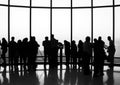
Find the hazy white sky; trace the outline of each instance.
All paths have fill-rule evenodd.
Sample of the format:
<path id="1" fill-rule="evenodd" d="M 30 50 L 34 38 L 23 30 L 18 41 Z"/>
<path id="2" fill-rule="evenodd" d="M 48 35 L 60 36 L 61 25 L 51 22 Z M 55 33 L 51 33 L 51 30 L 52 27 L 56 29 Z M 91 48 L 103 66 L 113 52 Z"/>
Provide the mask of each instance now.
<path id="1" fill-rule="evenodd" d="M 16 38 L 16 40 L 21 39 L 22 39 L 25 37 L 29 37 L 29 8 L 18 8 L 12 7 L 10 8 L 11 10 L 10 14 L 11 18 L 10 31 L 11 36 L 15 36 Z M 112 36 L 112 26 L 113 28 L 112 19 L 112 8 L 97 8 L 93 10 L 94 12 L 94 28 L 93 33 L 94 37 L 102 36 L 104 41 L 108 44 L 107 37 L 108 35 Z M 81 39 L 84 41 L 85 37 L 87 36 L 91 36 L 91 9 L 73 9 L 73 39 L 77 41 L 76 42 Z M 35 36 L 40 45 L 44 39 L 45 36 L 50 36 L 50 10 L 48 9 L 34 9 L 33 7 L 32 12 L 32 35 Z M 60 42 L 63 42 L 65 39 L 70 41 L 70 9 L 53 9 L 53 34 L 55 34 L 55 38 L 59 39 Z M 0 39 L 3 37 L 8 38 L 8 20 L 8 14 L 7 16 L 8 11 L 7 7 L 0 6 Z M 120 23 L 119 25 L 120 19 L 120 7 L 116 7 L 115 10 L 116 10 L 115 21 L 116 25 L 115 23 L 116 31 L 115 29 L 116 48 L 118 49 L 116 55 L 116 56 L 120 55 L 118 51 L 120 51 Z M 56 7 L 61 7 L 65 6 L 66 7 L 70 7 L 70 0 L 53 0 L 53 6 Z M 90 0 L 73 0 L 73 5 L 74 7 L 83 6 L 90 6 L 91 4 Z M 50 0 L 32 0 L 32 6 L 50 6 Z M 94 0 L 94 6 L 111 5 L 112 5 L 112 0 Z M 12 5 L 22 5 L 29 6 L 29 0 L 10 0 Z M 0 0 L 0 4 L 7 4 L 7 1 L 9 0 Z M 120 4 L 120 0 L 115 0 L 115 5 Z M 42 46 L 39 48 L 43 49 Z"/>

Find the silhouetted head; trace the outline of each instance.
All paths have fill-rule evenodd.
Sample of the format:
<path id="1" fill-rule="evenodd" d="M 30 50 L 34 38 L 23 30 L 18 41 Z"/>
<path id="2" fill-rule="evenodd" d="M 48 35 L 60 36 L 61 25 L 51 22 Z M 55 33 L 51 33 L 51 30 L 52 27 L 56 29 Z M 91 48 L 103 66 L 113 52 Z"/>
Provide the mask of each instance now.
<path id="1" fill-rule="evenodd" d="M 51 38 L 54 38 L 54 34 L 53 35 L 52 33 Z"/>
<path id="2" fill-rule="evenodd" d="M 98 40 L 102 40 L 102 37 L 100 36 L 99 35 Z"/>
<path id="3" fill-rule="evenodd" d="M 36 39 L 34 35 L 33 37 L 33 41 L 37 40 Z"/>
<path id="4" fill-rule="evenodd" d="M 31 38 L 30 36 L 30 41 L 35 41 L 35 37 L 33 35 Z"/>
<path id="5" fill-rule="evenodd" d="M 97 39 L 95 37 L 94 42 L 97 42 Z"/>
<path id="6" fill-rule="evenodd" d="M 2 41 L 5 41 L 5 38 L 2 38 Z"/>
<path id="7" fill-rule="evenodd" d="M 24 42 L 28 42 L 28 38 L 24 38 L 23 41 Z"/>
<path id="8" fill-rule="evenodd" d="M 79 40 L 79 44 L 83 44 L 82 40 Z"/>
<path id="9" fill-rule="evenodd" d="M 48 37 L 46 35 L 45 40 L 48 40 Z"/>
<path id="10" fill-rule="evenodd" d="M 76 43 L 74 39 L 71 43 L 74 44 Z"/>
<path id="11" fill-rule="evenodd" d="M 111 38 L 111 37 L 109 36 L 107 37 L 110 42 Z"/>
<path id="12" fill-rule="evenodd" d="M 86 38 L 87 43 L 88 42 L 90 42 L 90 37 L 88 35 Z"/>
<path id="13" fill-rule="evenodd" d="M 18 43 L 21 43 L 22 41 L 20 39 L 16 42 Z"/>
<path id="14" fill-rule="evenodd" d="M 15 37 L 11 37 L 11 40 L 14 41 Z"/>

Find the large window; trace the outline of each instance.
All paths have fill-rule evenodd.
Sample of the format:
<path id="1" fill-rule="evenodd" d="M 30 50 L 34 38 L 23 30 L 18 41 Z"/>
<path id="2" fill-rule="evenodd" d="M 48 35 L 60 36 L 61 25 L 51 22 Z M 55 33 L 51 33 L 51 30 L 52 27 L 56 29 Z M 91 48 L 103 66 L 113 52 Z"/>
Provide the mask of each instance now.
<path id="1" fill-rule="evenodd" d="M 91 36 L 91 10 L 89 9 L 74 9 L 73 12 L 73 40 L 74 40 L 78 43 L 79 40 L 85 41 L 85 37 L 88 36 L 92 37 Z"/>
<path id="2" fill-rule="evenodd" d="M 7 39 L 6 40 L 8 39 L 8 9 L 9 8 L 5 7 L 0 6 L 0 41 L 3 37 Z"/>
<path id="3" fill-rule="evenodd" d="M 120 7 L 116 7 L 115 10 L 116 10 L 115 15 L 116 13 L 115 18 L 115 40 L 116 52 L 115 56 L 118 57 L 120 57 Z"/>
<path id="4" fill-rule="evenodd" d="M 15 41 L 19 40 L 17 39 L 21 39 L 21 40 L 26 37 L 29 38 L 31 34 L 31 36 L 35 36 L 37 41 L 40 45 L 40 50 L 44 50 L 43 49 L 42 43 L 46 36 L 50 37 L 51 33 L 55 35 L 55 38 L 59 40 L 59 42 L 63 42 L 65 40 L 71 41 L 71 39 L 75 40 L 77 44 L 79 40 L 85 41 L 85 37 L 88 36 L 92 37 L 91 35 L 94 35 L 93 36 L 93 38 L 98 38 L 100 35 L 104 41 L 107 46 L 109 42 L 108 43 L 107 37 L 110 36 L 113 38 L 113 34 L 115 34 L 115 40 L 116 52 L 115 56 L 120 58 L 119 50 L 120 52 L 120 34 L 119 30 L 120 26 L 119 24 L 120 20 L 120 9 L 119 4 L 120 6 L 120 0 L 98 0 L 93 0 L 93 6 L 94 6 L 93 11 L 93 29 L 92 31 L 92 20 L 91 13 L 92 15 L 91 8 L 91 2 L 92 0 L 72 0 L 72 7 L 73 5 L 72 14 L 72 20 L 71 17 L 71 0 L 23 0 L 10 0 L 10 10 L 10 27 L 8 27 L 8 4 L 8 0 L 0 0 L 0 41 L 4 36 L 8 41 L 8 35 L 10 35 L 9 37 L 15 36 Z M 115 7 L 115 33 L 113 33 L 113 9 L 112 4 L 113 6 L 113 1 L 114 1 L 116 6 Z M 32 6 L 31 11 L 31 19 L 30 16 L 30 1 L 32 2 L 31 5 Z M 52 8 L 53 6 L 52 12 L 52 16 L 51 13 L 51 1 L 52 1 Z M 18 5 L 19 6 L 14 6 L 14 5 Z M 30 22 L 30 18 L 31 20 L 31 25 Z M 10 31 L 10 34 L 7 33 Z M 72 21 L 72 26 L 71 24 Z"/>
<path id="5" fill-rule="evenodd" d="M 26 37 L 29 38 L 29 9 L 23 8 L 17 8 L 11 7 L 10 10 L 10 37 L 14 36 L 16 41 L 19 39 L 22 39 Z"/>
<path id="6" fill-rule="evenodd" d="M 43 48 L 42 43 L 44 39 L 45 41 L 45 37 L 48 36 L 50 39 L 50 10 L 48 9 L 32 9 L 32 36 L 35 36 L 37 41 L 40 45 L 40 49 L 43 50 Z"/>
<path id="7" fill-rule="evenodd" d="M 52 32 L 54 34 L 55 38 L 59 40 L 59 41 L 63 43 L 64 40 L 66 40 L 70 41 L 70 27 L 71 29 L 70 25 L 71 27 L 70 22 L 70 10 L 68 9 L 54 9 L 53 11 L 53 15 L 52 13 L 53 17 L 52 27 L 53 25 L 52 29 L 53 27 Z"/>
<path id="8" fill-rule="evenodd" d="M 108 44 L 108 42 L 107 37 L 110 36 L 112 37 L 113 35 L 112 36 L 113 30 L 113 21 L 112 12 L 112 8 L 101 8 L 97 9 L 98 8 L 94 9 L 94 13 L 93 18 L 94 16 L 93 22 L 94 20 L 93 25 L 94 25 L 93 28 L 93 34 L 94 38 L 98 38 L 100 35 L 105 42 L 105 44 L 109 45 Z"/>

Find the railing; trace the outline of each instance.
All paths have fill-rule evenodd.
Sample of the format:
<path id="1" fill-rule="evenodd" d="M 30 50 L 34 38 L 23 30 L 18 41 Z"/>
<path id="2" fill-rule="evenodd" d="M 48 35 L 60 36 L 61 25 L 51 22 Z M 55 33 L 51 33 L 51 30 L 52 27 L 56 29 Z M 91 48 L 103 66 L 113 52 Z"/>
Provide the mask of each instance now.
<path id="1" fill-rule="evenodd" d="M 41 65 L 44 65 L 44 56 L 37 56 L 36 62 L 38 65 L 41 64 Z M 65 56 L 62 56 L 62 58 L 60 58 L 60 56 L 58 56 L 58 64 L 63 64 L 63 65 L 66 64 L 66 59 Z M 120 66 L 120 57 L 114 57 L 114 66 Z M 10 64 L 9 64 L 9 57 L 6 57 L 6 66 L 9 66 Z M 107 61 L 105 61 L 104 65 L 109 65 L 109 63 Z M 17 63 L 19 65 L 25 64 L 22 62 L 21 64 L 20 61 L 18 61 L 18 63 Z M 1 60 L 0 60 L 0 66 L 4 65 L 1 63 Z M 50 64 L 47 61 L 46 64 Z M 90 63 L 90 65 L 92 64 L 93 65 L 93 62 Z M 78 64 L 79 62 L 75 63 Z M 72 62 L 69 63 L 72 64 Z M 19 58 L 18 60 L 20 60 Z M 1 58 L 0 58 L 1 59 Z M 61 59 L 62 59 L 62 60 Z M 48 60 L 47 60 L 48 61 Z"/>

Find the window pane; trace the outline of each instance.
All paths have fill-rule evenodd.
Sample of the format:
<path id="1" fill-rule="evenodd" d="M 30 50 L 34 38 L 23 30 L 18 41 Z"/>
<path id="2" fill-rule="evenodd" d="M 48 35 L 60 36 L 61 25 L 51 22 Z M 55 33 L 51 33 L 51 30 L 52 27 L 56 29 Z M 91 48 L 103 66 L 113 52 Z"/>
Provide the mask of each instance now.
<path id="1" fill-rule="evenodd" d="M 73 0 L 73 7 L 80 7 L 83 6 L 81 7 L 87 6 L 91 6 L 91 0 Z"/>
<path id="2" fill-rule="evenodd" d="M 7 39 L 6 40 L 8 39 L 8 9 L 9 8 L 5 7 L 0 6 L 0 41 L 3 37 Z"/>
<path id="3" fill-rule="evenodd" d="M 112 0 L 93 0 L 93 5 L 96 6 L 101 6 L 108 5 L 112 5 Z"/>
<path id="4" fill-rule="evenodd" d="M 48 37 L 50 36 L 50 10 L 48 9 L 33 9 L 32 12 L 32 36 L 35 36 L 37 41 L 38 42 L 40 46 L 40 50 L 43 50 L 42 42 L 45 38 L 45 36 L 49 36 Z"/>
<path id="5" fill-rule="evenodd" d="M 77 44 L 79 40 L 85 41 L 85 37 L 88 36 L 92 37 L 91 36 L 91 10 L 89 9 L 77 9 L 73 10 L 73 38 L 76 42 Z"/>
<path id="6" fill-rule="evenodd" d="M 18 5 L 29 6 L 30 0 L 10 0 L 10 4 L 13 5 Z"/>
<path id="7" fill-rule="evenodd" d="M 116 9 L 116 13 L 115 18 L 116 16 L 115 21 L 115 40 L 116 52 L 115 57 L 120 57 L 120 7 L 116 7 L 115 11 Z"/>
<path id="8" fill-rule="evenodd" d="M 15 40 L 22 39 L 26 37 L 29 37 L 29 9 L 24 9 L 26 8 L 22 9 L 24 8 L 17 8 L 11 7 L 10 20 L 10 36 L 15 36 Z"/>
<path id="9" fill-rule="evenodd" d="M 119 4 L 120 6 L 120 0 L 115 0 L 115 4 L 118 5 Z"/>
<path id="10" fill-rule="evenodd" d="M 98 35 L 99 37 L 100 35 L 105 42 L 107 46 L 108 44 L 108 42 L 107 37 L 110 36 L 112 37 L 113 36 L 112 31 L 113 33 L 113 21 L 112 12 L 112 8 L 103 8 L 101 9 L 94 9 L 94 21 L 93 19 L 94 23 L 94 31 L 93 32 L 94 38 L 98 38 Z"/>
<path id="11" fill-rule="evenodd" d="M 70 0 L 53 0 L 53 7 L 70 7 L 70 2 L 71 4 Z"/>
<path id="12" fill-rule="evenodd" d="M 0 4 L 8 4 L 8 0 L 0 0 Z"/>
<path id="13" fill-rule="evenodd" d="M 53 12 L 53 27 L 52 31 L 56 39 L 57 39 L 61 42 L 63 43 L 65 39 L 66 40 L 70 41 L 70 10 L 66 9 L 54 9 Z"/>
<path id="14" fill-rule="evenodd" d="M 50 0 L 32 0 L 32 6 L 50 6 Z"/>

